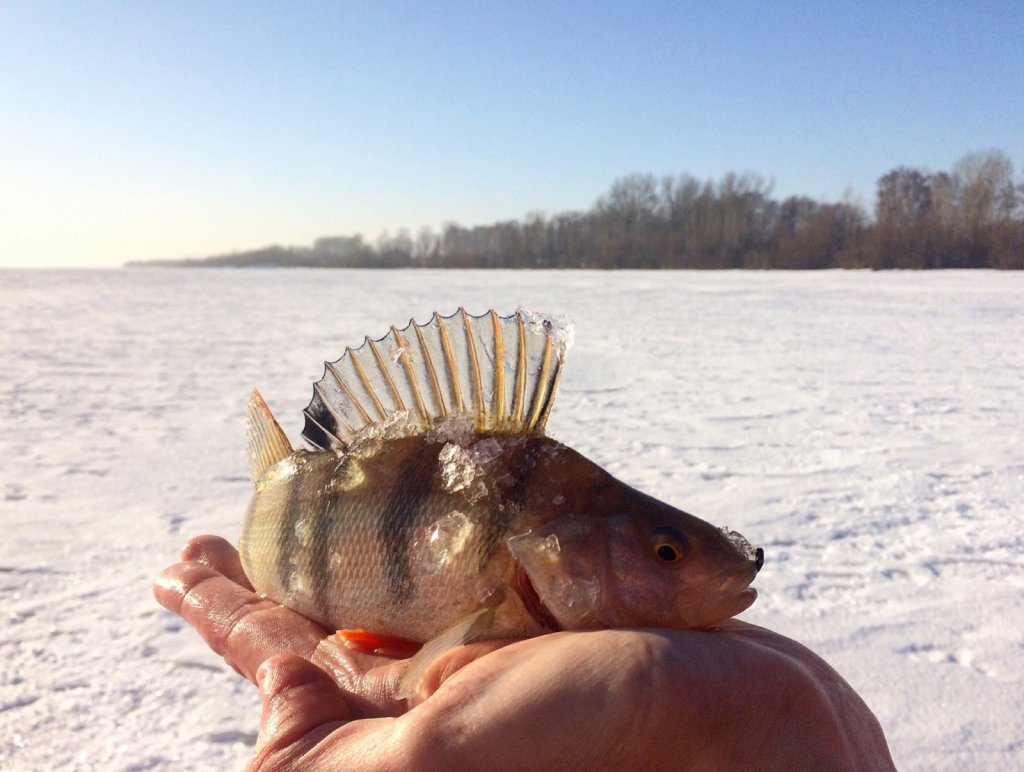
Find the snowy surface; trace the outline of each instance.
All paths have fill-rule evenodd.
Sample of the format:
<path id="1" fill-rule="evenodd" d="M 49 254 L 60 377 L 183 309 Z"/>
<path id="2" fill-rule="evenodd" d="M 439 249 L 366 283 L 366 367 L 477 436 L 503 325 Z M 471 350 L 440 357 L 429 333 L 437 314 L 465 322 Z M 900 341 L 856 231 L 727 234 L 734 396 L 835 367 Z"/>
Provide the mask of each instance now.
<path id="1" fill-rule="evenodd" d="M 1024 768 L 1024 274 L 977 272 L 909 273 L 615 273 L 200 271 L 150 270 L 88 272 L 0 272 L 0 769 L 229 769 L 241 766 L 256 735 L 257 692 L 151 599 L 150 582 L 190 535 L 212 531 L 235 539 L 249 492 L 243 418 L 250 388 L 258 386 L 294 442 L 322 362 L 412 316 L 423 322 L 434 311 L 531 308 L 565 315 L 576 321 L 576 336 L 548 430 L 631 484 L 718 524 L 735 528 L 767 551 L 759 601 L 743 617 L 798 638 L 822 654 L 863 694 L 887 732 L 898 767 L 909 770 Z"/>

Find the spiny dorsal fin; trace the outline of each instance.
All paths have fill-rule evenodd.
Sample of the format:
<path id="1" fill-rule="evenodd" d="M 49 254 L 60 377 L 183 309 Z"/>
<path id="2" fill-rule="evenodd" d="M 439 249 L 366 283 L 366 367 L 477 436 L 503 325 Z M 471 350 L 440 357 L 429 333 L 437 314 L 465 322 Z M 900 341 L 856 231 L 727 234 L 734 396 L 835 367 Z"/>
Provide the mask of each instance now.
<path id="1" fill-rule="evenodd" d="M 436 314 L 423 326 L 412 320 L 400 331 L 393 326 L 388 334 L 378 340 L 367 339 L 356 349 L 348 348 L 338 361 L 325 363 L 324 377 L 314 384 L 314 396 L 305 410 L 304 438 L 313 447 L 341 451 L 372 428 L 399 425 L 403 434 L 426 433 L 444 419 L 466 419 L 477 431 L 516 434 L 543 433 L 555 396 L 565 354 L 572 343 L 572 324 L 523 309 L 503 318 L 492 310 L 480 316 L 471 316 L 462 308 L 446 318 Z"/>
<path id="2" fill-rule="evenodd" d="M 254 483 L 259 481 L 270 467 L 294 452 L 286 436 L 258 391 L 253 389 L 248 406 L 247 421 L 248 447 L 251 471 Z"/>

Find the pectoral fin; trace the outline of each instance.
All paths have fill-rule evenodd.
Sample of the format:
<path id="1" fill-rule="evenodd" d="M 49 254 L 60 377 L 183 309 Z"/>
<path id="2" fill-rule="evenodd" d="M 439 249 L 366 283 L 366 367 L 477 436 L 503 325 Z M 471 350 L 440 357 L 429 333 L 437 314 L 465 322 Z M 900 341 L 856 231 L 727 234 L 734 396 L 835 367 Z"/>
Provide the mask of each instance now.
<path id="1" fill-rule="evenodd" d="M 494 606 L 487 606 L 472 613 L 427 642 L 410 661 L 400 680 L 396 695 L 397 699 L 406 699 L 412 695 L 429 666 L 444 653 L 463 644 L 473 641 L 482 630 L 494 611 Z"/>

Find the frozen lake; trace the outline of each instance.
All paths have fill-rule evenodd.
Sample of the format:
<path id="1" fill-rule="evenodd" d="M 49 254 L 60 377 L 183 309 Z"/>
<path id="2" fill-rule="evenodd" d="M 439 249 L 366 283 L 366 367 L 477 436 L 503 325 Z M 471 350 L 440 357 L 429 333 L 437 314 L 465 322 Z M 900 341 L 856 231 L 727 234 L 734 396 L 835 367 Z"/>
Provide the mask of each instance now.
<path id="1" fill-rule="evenodd" d="M 884 726 L 898 767 L 904 771 L 1024 768 L 1024 274 L 981 272 L 885 273 L 712 273 L 241 271 L 140 269 L 113 271 L 0 271 L 0 656 L 0 769 L 220 769 L 241 767 L 257 732 L 258 694 L 151 598 L 150 583 L 190 535 L 214 531 L 235 540 L 249 492 L 244 413 L 250 389 L 257 385 L 294 443 L 322 361 L 395 323 L 456 309 L 513 311 L 520 304 L 574 319 L 577 329 L 548 432 L 641 489 L 717 524 L 731 526 L 765 548 L 766 564 L 757 581 L 761 599 L 742 617 L 797 638 L 822 654 L 861 692 Z"/>

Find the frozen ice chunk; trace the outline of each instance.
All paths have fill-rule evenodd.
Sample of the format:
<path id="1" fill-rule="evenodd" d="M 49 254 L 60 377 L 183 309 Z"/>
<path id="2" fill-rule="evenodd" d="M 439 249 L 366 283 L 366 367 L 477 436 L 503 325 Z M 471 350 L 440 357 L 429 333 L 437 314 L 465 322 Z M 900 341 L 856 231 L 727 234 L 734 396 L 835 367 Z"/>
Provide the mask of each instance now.
<path id="1" fill-rule="evenodd" d="M 432 567 L 435 572 L 440 572 L 457 559 L 466 548 L 473 530 L 473 524 L 465 514 L 457 510 L 453 510 L 443 517 L 427 526 L 416 540 L 416 548 L 422 559 L 421 565 Z"/>
<path id="2" fill-rule="evenodd" d="M 755 549 L 744 536 L 726 527 L 720 529 L 723 536 L 733 544 L 739 552 L 749 559 L 755 559 L 756 553 Z"/>
<path id="3" fill-rule="evenodd" d="M 532 328 L 547 328 L 553 345 L 562 359 L 574 343 L 574 322 L 562 316 L 546 314 L 534 311 L 524 306 L 520 306 L 515 313 L 523 318 L 524 322 Z"/>
<path id="4" fill-rule="evenodd" d="M 469 445 L 476 436 L 475 427 L 471 418 L 464 416 L 449 416 L 436 422 L 435 426 L 426 436 L 429 441 L 436 442 L 454 443 L 464 447 Z"/>
<path id="5" fill-rule="evenodd" d="M 451 494 L 469 488 L 477 474 L 478 469 L 469 452 L 459 444 L 447 442 L 439 454 L 439 460 L 442 482 L 445 490 Z"/>
<path id="6" fill-rule="evenodd" d="M 473 462 L 480 466 L 485 467 L 493 460 L 501 455 L 503 448 L 502 443 L 493 437 L 487 437 L 474 444 L 471 450 L 471 455 Z"/>

